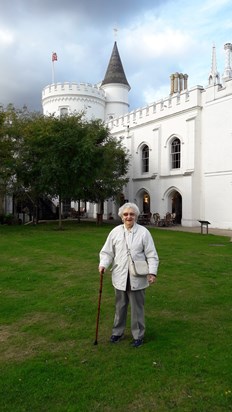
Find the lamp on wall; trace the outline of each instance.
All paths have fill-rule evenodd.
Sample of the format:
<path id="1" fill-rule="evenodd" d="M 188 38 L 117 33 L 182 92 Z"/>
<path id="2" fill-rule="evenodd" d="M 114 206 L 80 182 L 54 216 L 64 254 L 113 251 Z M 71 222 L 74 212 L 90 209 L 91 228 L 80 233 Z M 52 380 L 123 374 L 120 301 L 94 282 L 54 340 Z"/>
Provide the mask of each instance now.
<path id="1" fill-rule="evenodd" d="M 149 198 L 148 194 L 145 194 L 144 197 L 144 203 L 149 203 Z"/>

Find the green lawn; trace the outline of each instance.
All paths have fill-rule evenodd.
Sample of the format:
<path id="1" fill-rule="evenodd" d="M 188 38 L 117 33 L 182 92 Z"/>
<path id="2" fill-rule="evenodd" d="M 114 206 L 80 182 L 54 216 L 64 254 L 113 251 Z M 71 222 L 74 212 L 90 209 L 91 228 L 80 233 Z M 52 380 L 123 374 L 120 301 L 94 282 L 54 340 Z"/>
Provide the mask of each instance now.
<path id="1" fill-rule="evenodd" d="M 73 223 L 66 221 L 63 230 L 57 230 L 57 224 L 52 223 L 35 226 L 0 226 L 0 246 L 1 254 L 0 277 L 0 412 L 90 412 L 94 411 L 163 412 L 167 411 L 186 412 L 232 412 L 232 244 L 229 238 L 216 236 L 170 231 L 151 228 L 160 258 L 159 277 L 157 283 L 148 289 L 146 295 L 146 337 L 144 346 L 137 349 L 130 347 L 131 338 L 129 324 L 123 341 L 115 345 L 109 343 L 114 313 L 114 295 L 109 270 L 104 276 L 99 329 L 98 345 L 94 345 L 99 290 L 98 253 L 112 227 L 109 223 L 98 226 L 94 223 Z"/>

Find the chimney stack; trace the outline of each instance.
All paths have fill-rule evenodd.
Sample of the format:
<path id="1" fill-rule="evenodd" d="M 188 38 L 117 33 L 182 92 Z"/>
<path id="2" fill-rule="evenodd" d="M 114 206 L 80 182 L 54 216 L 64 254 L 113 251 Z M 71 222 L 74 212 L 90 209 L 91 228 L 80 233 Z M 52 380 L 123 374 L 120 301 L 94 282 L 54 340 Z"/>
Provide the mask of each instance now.
<path id="1" fill-rule="evenodd" d="M 224 46 L 225 54 L 226 52 L 225 61 L 225 67 L 223 77 L 224 80 L 232 77 L 231 61 L 232 49 L 232 44 L 230 43 L 226 43 Z"/>
<path id="2" fill-rule="evenodd" d="M 171 82 L 170 87 L 170 95 L 174 95 L 173 94 L 182 92 L 183 90 L 187 90 L 188 86 L 187 82 L 188 78 L 188 75 L 186 74 L 175 72 L 177 73 L 171 74 L 170 79 Z"/>

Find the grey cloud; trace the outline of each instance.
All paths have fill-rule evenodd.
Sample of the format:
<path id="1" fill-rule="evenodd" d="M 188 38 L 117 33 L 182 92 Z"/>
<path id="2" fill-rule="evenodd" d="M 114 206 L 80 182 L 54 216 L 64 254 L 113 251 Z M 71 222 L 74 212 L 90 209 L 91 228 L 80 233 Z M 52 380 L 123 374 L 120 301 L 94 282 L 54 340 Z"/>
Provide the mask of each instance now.
<path id="1" fill-rule="evenodd" d="M 175 26 L 182 23 L 175 20 L 183 13 L 184 4 L 182 0 L 116 0 L 41 0 L 16 0 L 12 1 L 0 0 L 1 11 L 0 16 L 0 103 L 6 105 L 11 102 L 18 106 L 26 105 L 32 110 L 41 110 L 41 90 L 52 81 L 51 52 L 56 51 L 59 59 L 55 64 L 55 80 L 59 82 L 70 81 L 96 83 L 103 79 L 113 47 L 114 39 L 113 29 L 115 25 L 119 27 L 118 40 L 118 46 L 127 78 L 132 88 L 129 96 L 131 108 L 139 107 L 144 104 L 142 90 L 151 88 L 156 89 L 169 83 L 169 76 L 172 71 L 182 70 L 186 72 L 203 47 L 210 52 L 210 46 L 206 45 L 203 41 L 195 42 L 197 48 L 188 51 L 188 55 L 177 57 L 164 54 L 159 58 L 152 55 L 143 60 L 139 54 L 137 45 L 132 42 L 129 50 L 123 38 L 126 32 L 132 37 L 134 28 L 141 25 L 142 29 L 147 16 L 155 16 L 158 22 L 160 16 L 162 21 L 167 21 Z M 174 5 L 176 19 L 170 14 Z M 210 56 L 206 74 L 206 80 L 210 64 Z M 135 43 L 140 41 L 139 35 Z M 150 35 L 141 31 L 141 35 L 145 34 Z"/>
<path id="2" fill-rule="evenodd" d="M 56 65 L 57 81 L 78 81 L 97 82 L 103 79 L 113 44 L 113 29 L 115 25 L 127 25 L 136 15 L 140 15 L 150 8 L 154 8 L 154 0 L 126 0 L 85 0 L 81 1 L 73 0 L 55 0 L 14 0 L 14 2 L 6 1 L 1 1 L 0 28 L 12 36 L 11 42 L 3 44 L 0 33 L 0 103 L 6 104 L 10 102 L 15 102 L 15 104 L 26 103 L 33 108 L 40 109 L 41 105 L 41 94 L 42 88 L 51 82 L 51 69 L 50 60 L 52 51 L 56 51 L 58 55 L 58 64 Z M 161 0 L 155 2 L 155 9 L 166 2 Z M 72 48 L 79 47 L 78 52 L 71 52 Z"/>

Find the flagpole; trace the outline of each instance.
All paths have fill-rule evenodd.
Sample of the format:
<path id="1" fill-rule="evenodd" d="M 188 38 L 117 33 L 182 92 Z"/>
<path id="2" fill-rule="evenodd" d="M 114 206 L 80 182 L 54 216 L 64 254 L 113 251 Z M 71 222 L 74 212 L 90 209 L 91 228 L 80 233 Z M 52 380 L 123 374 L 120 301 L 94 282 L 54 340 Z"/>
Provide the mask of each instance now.
<path id="1" fill-rule="evenodd" d="M 55 67 L 54 62 L 57 61 L 57 53 L 53 52 L 52 55 L 52 84 L 56 83 L 55 82 Z"/>
<path id="2" fill-rule="evenodd" d="M 55 74 L 54 65 L 54 61 L 52 61 L 52 84 L 56 83 L 55 82 Z"/>

